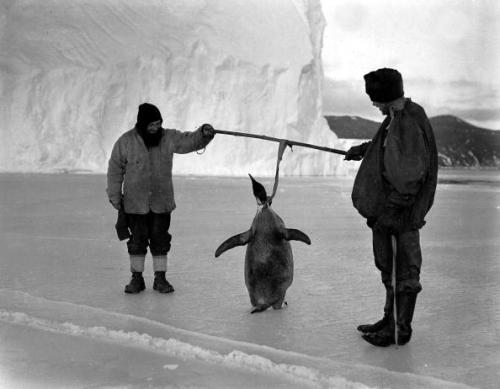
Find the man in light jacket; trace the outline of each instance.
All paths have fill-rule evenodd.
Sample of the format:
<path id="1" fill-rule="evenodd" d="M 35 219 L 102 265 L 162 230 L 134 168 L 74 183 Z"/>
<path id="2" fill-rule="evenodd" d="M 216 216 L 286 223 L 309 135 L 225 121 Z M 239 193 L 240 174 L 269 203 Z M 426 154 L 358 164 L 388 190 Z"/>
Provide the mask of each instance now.
<path id="1" fill-rule="evenodd" d="M 351 148 L 346 155 L 347 160 L 362 160 L 353 186 L 352 197 L 354 206 L 367 221 L 368 226 L 373 229 L 373 248 L 376 267 L 380 270 L 382 281 L 386 289 L 386 299 L 383 318 L 374 324 L 358 325 L 358 330 L 363 333 L 363 339 L 374 345 L 384 347 L 393 344 L 405 344 L 410 340 L 412 332 L 411 326 L 417 295 L 421 291 L 420 272 L 422 259 L 419 237 L 419 230 L 425 223 L 424 218 L 432 206 L 437 182 L 437 152 L 433 130 L 423 108 L 404 96 L 402 76 L 396 69 L 382 68 L 364 75 L 366 91 L 373 103 L 386 117 L 372 141 Z M 397 247 L 396 252 L 396 285 L 392 285 L 393 257 L 393 247 Z M 394 319 L 394 289 L 396 294 L 396 323 Z M 395 325 L 397 325 L 398 339 L 395 339 Z"/>
<path id="2" fill-rule="evenodd" d="M 172 179 L 172 162 L 174 153 L 187 153 L 204 148 L 213 138 L 215 134 L 213 127 L 206 123 L 193 132 L 181 132 L 177 130 L 162 128 L 162 116 L 157 107 L 151 104 L 143 103 L 139 107 L 136 126 L 122 135 L 114 145 L 108 165 L 107 178 L 107 193 L 110 203 L 125 217 L 131 236 L 127 243 L 132 279 L 125 289 L 125 293 L 139 293 L 145 289 L 145 283 L 142 275 L 148 246 L 153 258 L 154 281 L 153 289 L 161 293 L 169 293 L 175 290 L 166 279 L 167 257 L 171 244 L 171 236 L 169 232 L 171 213 L 176 208 Z"/>

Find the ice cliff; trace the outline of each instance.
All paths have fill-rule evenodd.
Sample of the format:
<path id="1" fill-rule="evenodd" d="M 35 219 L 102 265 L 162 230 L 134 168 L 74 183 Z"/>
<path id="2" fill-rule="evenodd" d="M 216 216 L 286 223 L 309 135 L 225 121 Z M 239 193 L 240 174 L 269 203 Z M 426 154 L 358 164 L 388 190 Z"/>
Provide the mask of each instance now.
<path id="1" fill-rule="evenodd" d="M 159 106 L 164 119 L 164 127 L 191 130 L 207 121 L 219 129 L 263 134 L 337 148 L 342 146 L 328 127 L 322 115 L 322 72 L 321 55 L 324 22 L 320 0 L 190 0 L 150 1 L 88 0 L 6 0 L 0 4 L 0 76 L 2 145 L 0 155 L 0 171 L 32 171 L 36 172 L 75 171 L 105 172 L 112 145 L 119 135 L 134 126 L 138 104 L 147 101 Z M 175 157 L 174 173 L 210 175 L 273 175 L 278 143 L 218 135 L 202 155 L 191 154 Z M 319 175 L 339 173 L 342 168 L 340 156 L 302 148 L 286 151 L 281 170 L 286 175 L 312 174 Z"/>

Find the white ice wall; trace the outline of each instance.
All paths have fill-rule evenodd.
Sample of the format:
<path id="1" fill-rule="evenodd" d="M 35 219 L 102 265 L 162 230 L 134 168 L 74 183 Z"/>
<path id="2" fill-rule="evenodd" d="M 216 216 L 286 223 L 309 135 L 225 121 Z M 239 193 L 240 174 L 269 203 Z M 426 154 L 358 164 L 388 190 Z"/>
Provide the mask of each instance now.
<path id="1" fill-rule="evenodd" d="M 342 148 L 322 117 L 321 106 L 322 71 L 321 54 L 324 21 L 319 0 L 163 0 L 134 1 L 106 0 L 11 0 L 0 3 L 1 133 L 0 171 L 48 171 L 87 170 L 104 173 L 113 143 L 122 132 L 134 127 L 138 104 L 148 101 L 158 106 L 162 112 L 165 127 L 190 130 L 207 121 L 219 129 L 257 133 Z M 175 157 L 174 172 L 183 174 L 273 175 L 278 144 L 218 135 L 202 156 L 191 154 Z M 333 174 L 341 169 L 340 156 L 296 147 L 293 153 L 286 152 L 282 168 L 283 174 Z"/>

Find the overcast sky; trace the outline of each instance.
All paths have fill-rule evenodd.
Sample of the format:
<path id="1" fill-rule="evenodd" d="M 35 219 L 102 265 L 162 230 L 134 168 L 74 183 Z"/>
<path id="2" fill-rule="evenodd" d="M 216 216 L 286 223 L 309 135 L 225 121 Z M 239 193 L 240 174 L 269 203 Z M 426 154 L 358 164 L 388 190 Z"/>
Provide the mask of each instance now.
<path id="1" fill-rule="evenodd" d="M 325 77 L 324 100 L 324 110 L 325 114 L 352 115 L 380 119 L 378 111 L 373 107 L 364 91 L 363 74 L 381 67 L 392 67 L 398 69 L 403 75 L 406 96 L 423 106 L 429 115 L 451 114 L 486 128 L 500 129 L 500 1 L 496 0 L 322 0 L 323 11 L 327 22 L 324 35 L 323 60 Z"/>

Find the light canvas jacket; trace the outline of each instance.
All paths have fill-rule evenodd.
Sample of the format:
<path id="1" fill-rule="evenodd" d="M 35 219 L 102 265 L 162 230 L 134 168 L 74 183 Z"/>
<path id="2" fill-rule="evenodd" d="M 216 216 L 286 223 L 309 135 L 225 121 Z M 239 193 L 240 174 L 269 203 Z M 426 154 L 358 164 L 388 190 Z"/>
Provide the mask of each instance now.
<path id="1" fill-rule="evenodd" d="M 148 149 L 135 127 L 123 134 L 114 145 L 108 165 L 107 178 L 107 194 L 110 202 L 116 206 L 120 204 L 123 197 L 123 205 L 126 213 L 135 214 L 146 214 L 150 211 L 157 213 L 164 213 L 173 211 L 176 207 L 172 180 L 172 171 L 173 153 L 183 154 L 202 149 L 209 143 L 211 139 L 203 136 L 201 128 L 191 132 L 183 132 L 173 129 L 161 129 L 163 136 L 158 146 Z"/>

